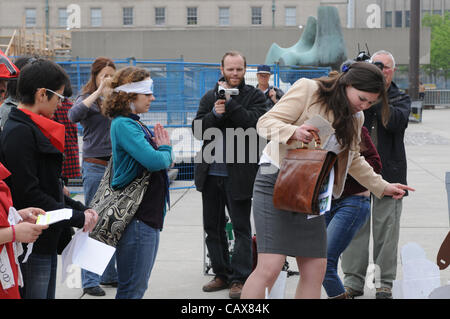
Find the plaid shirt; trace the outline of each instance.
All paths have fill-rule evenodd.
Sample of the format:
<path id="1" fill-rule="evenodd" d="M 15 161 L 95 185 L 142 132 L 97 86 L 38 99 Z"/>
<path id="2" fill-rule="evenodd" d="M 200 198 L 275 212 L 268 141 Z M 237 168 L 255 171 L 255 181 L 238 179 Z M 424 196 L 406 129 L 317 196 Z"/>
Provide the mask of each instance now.
<path id="1" fill-rule="evenodd" d="M 65 158 L 63 164 L 62 178 L 81 178 L 79 157 L 78 138 L 78 132 L 76 124 L 70 121 L 67 115 L 69 110 L 73 104 L 69 99 L 65 99 L 61 104 L 61 107 L 58 107 L 54 115 L 54 120 L 59 123 L 65 125 L 65 148 L 64 152 Z"/>

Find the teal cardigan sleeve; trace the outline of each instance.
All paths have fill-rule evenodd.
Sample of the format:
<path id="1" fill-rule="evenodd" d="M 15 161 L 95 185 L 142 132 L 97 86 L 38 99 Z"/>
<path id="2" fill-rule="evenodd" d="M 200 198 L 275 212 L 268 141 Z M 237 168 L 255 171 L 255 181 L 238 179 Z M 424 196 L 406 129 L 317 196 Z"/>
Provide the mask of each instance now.
<path id="1" fill-rule="evenodd" d="M 112 187 L 122 187 L 126 185 L 138 175 L 140 164 L 150 172 L 157 171 L 169 168 L 172 162 L 172 147 L 168 145 L 161 145 L 157 150 L 152 147 L 145 138 L 145 134 L 139 124 L 131 118 L 119 117 L 113 120 L 111 126 L 111 140 L 113 152 L 114 168 L 114 173 L 112 183 Z"/>

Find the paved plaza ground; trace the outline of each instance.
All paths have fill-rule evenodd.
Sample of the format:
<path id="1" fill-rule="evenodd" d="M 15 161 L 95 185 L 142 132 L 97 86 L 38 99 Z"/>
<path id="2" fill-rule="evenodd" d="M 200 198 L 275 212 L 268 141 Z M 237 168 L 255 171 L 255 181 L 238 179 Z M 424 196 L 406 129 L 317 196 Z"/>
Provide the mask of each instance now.
<path id="1" fill-rule="evenodd" d="M 450 170 L 450 107 L 423 111 L 423 121 L 419 123 L 410 123 L 405 138 L 408 163 L 408 184 L 417 190 L 403 200 L 399 251 L 406 243 L 415 242 L 425 250 L 427 259 L 435 262 L 437 253 L 442 242 L 449 231 L 449 213 L 445 183 L 445 173 Z M 203 292 L 201 287 L 213 277 L 204 274 L 204 247 L 203 238 L 201 194 L 192 188 L 190 189 L 176 189 L 171 192 L 172 208 L 167 214 L 164 229 L 161 234 L 159 252 L 149 283 L 149 287 L 144 298 L 155 299 L 228 299 L 228 290 L 210 293 Z M 59 263 L 56 295 L 58 299 L 74 299 L 82 297 L 82 288 L 69 288 L 67 283 L 60 283 L 61 263 Z M 299 276 L 294 275 L 287 278 L 285 298 L 293 298 Z M 442 286 L 450 282 L 450 267 L 440 272 Z M 373 299 L 376 291 L 366 286 L 363 299 Z M 107 300 L 115 297 L 115 288 L 105 288 Z M 402 263 L 399 255 L 397 279 L 402 279 Z M 296 265 L 293 259 L 288 258 L 291 271 L 296 271 Z M 175 181 L 172 186 L 176 187 L 187 183 Z M 84 295 L 83 299 L 100 298 Z M 322 298 L 327 298 L 326 292 L 322 289 Z M 74 275 L 80 271 L 75 266 Z M 82 194 L 76 197 L 82 200 Z"/>

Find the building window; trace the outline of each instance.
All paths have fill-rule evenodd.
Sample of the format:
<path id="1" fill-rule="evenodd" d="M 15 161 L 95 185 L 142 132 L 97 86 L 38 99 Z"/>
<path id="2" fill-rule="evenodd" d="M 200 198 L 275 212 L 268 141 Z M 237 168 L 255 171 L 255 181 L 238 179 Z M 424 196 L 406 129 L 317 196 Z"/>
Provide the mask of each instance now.
<path id="1" fill-rule="evenodd" d="M 395 11 L 395 27 L 400 28 L 402 27 L 402 11 Z"/>
<path id="2" fill-rule="evenodd" d="M 32 27 L 36 26 L 36 9 L 34 8 L 26 8 L 25 11 L 25 21 L 26 27 Z"/>
<path id="3" fill-rule="evenodd" d="M 262 23 L 262 7 L 252 7 L 251 10 L 251 17 L 252 25 L 261 25 Z"/>
<path id="4" fill-rule="evenodd" d="M 133 25 L 133 7 L 124 7 L 123 10 L 123 25 Z"/>
<path id="5" fill-rule="evenodd" d="M 219 7 L 219 25 L 222 26 L 226 26 L 230 25 L 230 8 L 228 7 Z"/>
<path id="6" fill-rule="evenodd" d="M 197 7 L 188 7 L 187 10 L 187 24 L 190 25 L 197 25 L 198 21 L 197 16 Z"/>
<path id="7" fill-rule="evenodd" d="M 91 26 L 94 27 L 98 27 L 102 26 L 102 12 L 101 8 L 91 8 L 90 12 L 91 14 Z"/>
<path id="8" fill-rule="evenodd" d="M 406 11 L 405 12 L 405 27 L 410 27 L 410 11 L 408 10 Z"/>
<path id="9" fill-rule="evenodd" d="M 296 16 L 296 7 L 286 7 L 285 10 L 285 25 L 288 26 L 295 26 L 297 25 Z"/>
<path id="10" fill-rule="evenodd" d="M 155 10 L 155 24 L 158 25 L 165 25 L 166 21 L 165 20 L 165 7 L 156 7 Z"/>
<path id="11" fill-rule="evenodd" d="M 442 15 L 442 11 L 440 10 L 433 10 L 433 15 Z"/>
<path id="12" fill-rule="evenodd" d="M 386 11 L 385 14 L 385 27 L 387 28 L 391 28 L 392 26 L 392 11 Z"/>
<path id="13" fill-rule="evenodd" d="M 58 26 L 61 27 L 67 27 L 67 20 L 68 16 L 67 9 L 65 8 L 58 8 Z"/>

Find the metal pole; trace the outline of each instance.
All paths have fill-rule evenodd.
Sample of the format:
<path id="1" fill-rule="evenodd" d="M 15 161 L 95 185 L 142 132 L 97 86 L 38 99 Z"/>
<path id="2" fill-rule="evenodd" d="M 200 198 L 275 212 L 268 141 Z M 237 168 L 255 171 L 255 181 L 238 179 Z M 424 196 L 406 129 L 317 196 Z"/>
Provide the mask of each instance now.
<path id="1" fill-rule="evenodd" d="M 46 34 L 48 37 L 49 33 L 49 2 L 50 1 L 46 0 L 45 9 L 45 15 L 46 19 L 45 22 Z"/>
<path id="2" fill-rule="evenodd" d="M 419 64 L 420 30 L 420 0 L 410 0 L 411 13 L 410 20 L 410 47 L 409 78 L 409 94 L 412 100 L 414 101 L 418 100 L 419 78 Z"/>
<path id="3" fill-rule="evenodd" d="M 272 28 L 275 28 L 275 13 L 276 9 L 275 4 L 275 0 L 272 0 Z"/>
<path id="4" fill-rule="evenodd" d="M 354 4 L 354 0 L 348 0 L 347 7 L 347 28 L 354 28 Z"/>

